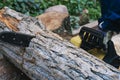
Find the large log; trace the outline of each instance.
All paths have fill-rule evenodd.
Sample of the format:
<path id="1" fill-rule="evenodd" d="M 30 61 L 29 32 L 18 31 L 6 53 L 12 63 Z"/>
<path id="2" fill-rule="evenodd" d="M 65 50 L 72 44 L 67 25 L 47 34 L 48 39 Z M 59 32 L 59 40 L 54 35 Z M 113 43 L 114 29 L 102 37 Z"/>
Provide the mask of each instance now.
<path id="1" fill-rule="evenodd" d="M 120 71 L 115 68 L 112 66 L 93 56 L 85 51 L 81 49 L 79 49 L 74 46 L 66 40 L 63 39 L 57 35 L 51 32 L 44 29 L 44 27 L 41 22 L 34 18 L 27 16 L 24 15 L 14 11 L 8 8 L 4 8 L 0 13 L 0 18 L 2 19 L 0 23 L 0 31 L 6 31 L 6 30 L 10 31 L 14 31 L 32 35 L 33 35 L 37 36 L 31 40 L 29 47 L 23 48 L 25 47 L 20 47 L 13 45 L 12 45 L 5 43 L 0 42 L 0 53 L 2 53 L 13 63 L 19 68 L 27 75 L 33 80 L 120 80 Z M 11 22 L 12 20 L 12 24 Z"/>
<path id="2" fill-rule="evenodd" d="M 11 63 L 4 57 L 3 58 L 1 54 L 0 53 L 1 58 L 0 59 L 0 80 L 32 80 L 30 79 L 22 72 Z"/>

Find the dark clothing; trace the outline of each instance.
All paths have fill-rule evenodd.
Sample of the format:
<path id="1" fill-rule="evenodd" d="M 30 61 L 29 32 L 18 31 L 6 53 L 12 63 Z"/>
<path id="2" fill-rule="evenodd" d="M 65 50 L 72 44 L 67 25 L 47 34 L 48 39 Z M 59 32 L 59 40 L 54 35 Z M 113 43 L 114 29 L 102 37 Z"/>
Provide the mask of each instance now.
<path id="1" fill-rule="evenodd" d="M 116 31 L 120 31 L 120 0 L 100 0 L 101 6 L 101 12 L 102 16 L 101 17 L 98 21 L 100 25 L 100 27 L 101 29 L 106 31 L 109 30 Z"/>
<path id="2" fill-rule="evenodd" d="M 116 52 L 114 46 L 114 44 L 110 39 L 107 44 L 108 46 L 107 52 L 104 58 L 103 57 L 103 61 L 104 61 L 109 64 L 113 65 L 114 67 L 119 68 L 120 64 L 120 56 L 118 56 Z"/>

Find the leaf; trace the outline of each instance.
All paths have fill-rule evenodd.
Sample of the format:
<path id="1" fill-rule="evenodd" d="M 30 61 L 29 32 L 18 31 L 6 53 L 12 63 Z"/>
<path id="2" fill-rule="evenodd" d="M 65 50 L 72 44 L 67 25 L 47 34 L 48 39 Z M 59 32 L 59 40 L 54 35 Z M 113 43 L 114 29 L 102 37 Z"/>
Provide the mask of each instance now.
<path id="1" fill-rule="evenodd" d="M 36 9 L 39 9 L 40 8 L 40 4 L 35 4 Z"/>
<path id="2" fill-rule="evenodd" d="M 100 9 L 101 11 L 100 7 L 99 0 L 95 0 L 97 1 L 95 2 L 92 0 L 5 0 L 5 3 L 0 3 L 0 8 L 5 7 L 3 6 L 7 6 L 15 10 L 23 13 L 28 13 L 28 11 L 30 15 L 35 15 L 33 16 L 40 14 L 41 14 L 45 11 L 44 10 L 51 6 L 57 5 L 60 4 L 65 5 L 68 9 L 70 15 L 77 16 L 81 13 L 82 13 L 83 9 L 88 9 L 89 11 L 89 15 L 91 19 L 98 19 L 100 16 Z"/>
<path id="3" fill-rule="evenodd" d="M 22 2 L 26 3 L 31 2 L 29 0 L 25 0 Z"/>
<path id="4" fill-rule="evenodd" d="M 17 0 L 17 2 L 23 2 L 25 0 Z"/>
<path id="5" fill-rule="evenodd" d="M 35 0 L 27 0 L 31 3 L 35 3 Z"/>
<path id="6" fill-rule="evenodd" d="M 28 12 L 26 12 L 25 15 L 30 16 L 30 13 Z"/>

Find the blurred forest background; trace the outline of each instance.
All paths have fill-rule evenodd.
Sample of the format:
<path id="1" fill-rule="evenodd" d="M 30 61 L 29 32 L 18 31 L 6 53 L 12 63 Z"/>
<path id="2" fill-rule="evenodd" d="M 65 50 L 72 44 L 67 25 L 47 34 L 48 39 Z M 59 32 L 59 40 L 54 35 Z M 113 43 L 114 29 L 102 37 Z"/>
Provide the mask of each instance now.
<path id="1" fill-rule="evenodd" d="M 82 21 L 81 25 L 88 23 L 89 20 L 89 22 L 92 21 L 97 20 L 100 16 L 101 15 L 100 12 L 100 7 L 99 0 L 48 0 L 50 1 L 46 0 L 3 0 L 1 1 L 0 2 L 0 8 L 4 8 L 2 7 L 6 6 L 17 11 L 27 15 L 33 16 L 34 17 L 39 15 L 42 14 L 45 10 L 46 9 L 50 7 L 55 5 L 59 5 L 61 4 L 66 6 L 68 10 L 70 17 L 70 21 L 72 26 L 74 26 L 74 28 L 78 28 L 79 26 L 79 24 L 77 23 L 79 19 L 79 16 L 82 15 L 83 17 L 82 16 Z M 85 10 L 86 12 L 84 12 Z M 85 15 L 83 14 L 85 13 Z"/>

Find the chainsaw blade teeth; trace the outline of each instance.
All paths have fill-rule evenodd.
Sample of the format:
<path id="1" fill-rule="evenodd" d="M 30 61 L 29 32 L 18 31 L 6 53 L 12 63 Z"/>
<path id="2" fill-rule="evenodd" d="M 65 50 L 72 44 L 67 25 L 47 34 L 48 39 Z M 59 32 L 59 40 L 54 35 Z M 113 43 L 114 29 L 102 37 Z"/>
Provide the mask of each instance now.
<path id="1" fill-rule="evenodd" d="M 104 44 L 103 43 L 104 34 L 101 32 L 97 30 L 90 28 L 86 27 L 82 27 L 80 33 L 79 34 L 82 39 L 81 49 L 82 48 L 86 50 L 89 50 L 95 48 L 103 48 Z"/>

